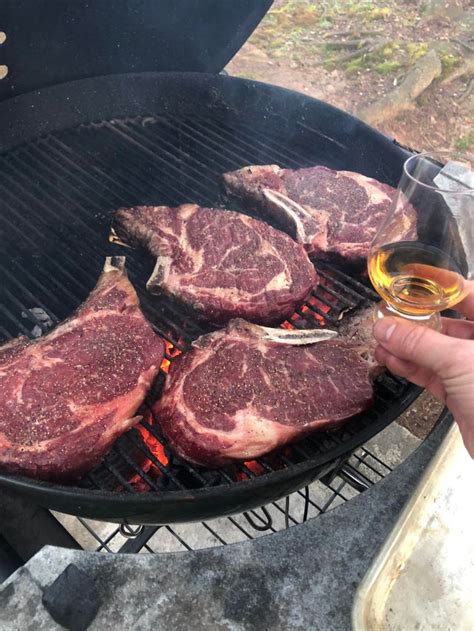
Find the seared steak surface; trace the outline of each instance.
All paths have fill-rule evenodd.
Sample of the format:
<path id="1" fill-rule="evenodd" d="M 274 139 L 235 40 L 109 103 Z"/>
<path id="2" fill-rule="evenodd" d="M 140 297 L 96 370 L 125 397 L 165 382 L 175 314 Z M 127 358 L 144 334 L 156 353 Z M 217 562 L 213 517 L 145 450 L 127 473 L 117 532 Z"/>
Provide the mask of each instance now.
<path id="1" fill-rule="evenodd" d="M 37 341 L 31 342 L 25 338 L 19 338 L 0 347 L 0 470 L 50 480 L 65 480 L 79 477 L 101 461 L 117 438 L 139 420 L 135 415 L 158 371 L 163 357 L 164 345 L 140 312 L 137 296 L 124 271 L 122 259 L 108 259 L 97 285 L 84 303 L 71 318 Z"/>
<path id="2" fill-rule="evenodd" d="M 258 207 L 260 211 L 277 221 L 280 226 L 305 246 L 308 251 L 324 258 L 334 254 L 350 260 L 356 261 L 367 257 L 370 244 L 389 209 L 396 192 L 392 187 L 360 174 L 348 171 L 337 171 L 321 166 L 312 167 L 295 170 L 283 169 L 275 165 L 245 167 L 237 171 L 224 174 L 223 178 L 227 192 L 232 196 L 240 198 L 250 207 Z M 407 205 L 407 220 L 411 224 L 415 219 L 412 207 Z"/>
<path id="3" fill-rule="evenodd" d="M 157 257 L 155 269 L 146 286 L 153 293 L 163 292 L 179 300 L 205 320 L 218 324 L 223 324 L 236 317 L 263 324 L 277 323 L 290 316 L 305 299 L 317 281 L 317 275 L 303 247 L 285 234 L 264 223 L 237 212 L 200 207 L 191 203 L 174 208 L 144 206 L 118 210 L 113 225 L 119 237 L 132 245 L 141 244 Z"/>
<path id="4" fill-rule="evenodd" d="M 162 397 L 155 403 L 154 412 L 164 434 L 174 451 L 190 462 L 205 466 L 218 466 L 234 461 L 253 459 L 312 431 L 336 425 L 370 406 L 372 401 L 372 385 L 368 364 L 344 342 L 334 340 L 299 346 L 273 341 L 266 330 L 241 320 L 233 320 L 226 329 L 203 336 L 194 343 L 194 348 L 173 360 Z"/>

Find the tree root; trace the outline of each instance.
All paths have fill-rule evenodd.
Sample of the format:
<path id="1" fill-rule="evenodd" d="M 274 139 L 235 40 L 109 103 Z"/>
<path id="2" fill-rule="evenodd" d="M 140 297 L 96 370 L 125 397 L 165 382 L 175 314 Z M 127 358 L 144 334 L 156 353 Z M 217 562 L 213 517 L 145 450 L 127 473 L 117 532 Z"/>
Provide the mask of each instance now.
<path id="1" fill-rule="evenodd" d="M 389 44 L 389 40 L 383 39 L 385 40 L 377 40 L 373 41 L 367 40 L 360 40 L 360 47 L 353 51 L 344 55 L 339 55 L 335 60 L 338 64 L 346 62 L 356 58 L 361 57 L 368 54 L 373 54 L 384 48 Z"/>
<path id="2" fill-rule="evenodd" d="M 324 41 L 324 45 L 329 49 L 335 50 L 352 49 L 359 49 L 363 46 L 367 44 L 367 40 L 358 38 L 357 39 L 353 39 L 345 41 L 332 40 L 328 40 Z"/>
<path id="3" fill-rule="evenodd" d="M 469 44 L 465 41 L 457 39 L 452 38 L 450 41 L 464 48 L 471 53 L 474 53 L 474 47 Z"/>
<path id="4" fill-rule="evenodd" d="M 350 30 L 346 31 L 337 31 L 330 34 L 335 38 L 341 37 L 358 36 L 359 38 L 363 37 L 381 35 L 383 31 L 377 30 L 359 30 L 355 29 L 351 31 Z"/>
<path id="5" fill-rule="evenodd" d="M 395 116 L 402 111 L 413 108 L 415 100 L 432 82 L 436 78 L 440 76 L 442 69 L 440 60 L 435 50 L 431 50 L 425 56 L 421 57 L 418 61 L 410 70 L 401 84 L 374 103 L 359 110 L 357 114 L 361 119 L 370 124 L 377 124 Z"/>
<path id="6" fill-rule="evenodd" d="M 367 47 L 363 47 L 361 48 L 356 50 L 352 52 L 345 55 L 342 55 L 338 56 L 336 60 L 338 64 L 347 62 L 370 53 L 371 49 Z"/>
<path id="7" fill-rule="evenodd" d="M 464 76 L 471 76 L 474 72 L 474 56 L 472 57 L 467 57 L 463 63 L 450 74 L 441 81 L 442 85 L 448 84 Z"/>
<path id="8" fill-rule="evenodd" d="M 471 94 L 474 88 L 474 78 L 471 78 L 466 89 L 458 99 L 459 103 L 461 103 L 465 101 Z"/>

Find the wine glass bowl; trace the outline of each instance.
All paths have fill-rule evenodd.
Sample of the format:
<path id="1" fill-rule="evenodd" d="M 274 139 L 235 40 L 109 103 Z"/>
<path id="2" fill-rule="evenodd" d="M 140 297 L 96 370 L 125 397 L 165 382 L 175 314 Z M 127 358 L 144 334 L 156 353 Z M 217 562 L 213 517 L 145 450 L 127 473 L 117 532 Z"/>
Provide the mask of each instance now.
<path id="1" fill-rule="evenodd" d="M 472 229 L 474 214 L 474 176 L 472 159 L 464 155 L 440 152 L 413 155 L 405 162 L 401 179 L 390 210 L 372 242 L 368 258 L 368 270 L 373 286 L 383 300 L 376 312 L 376 318 L 394 315 L 413 320 L 436 329 L 441 327 L 440 312 L 453 307 L 465 297 L 468 287 L 465 281 L 471 277 L 474 252 Z"/>

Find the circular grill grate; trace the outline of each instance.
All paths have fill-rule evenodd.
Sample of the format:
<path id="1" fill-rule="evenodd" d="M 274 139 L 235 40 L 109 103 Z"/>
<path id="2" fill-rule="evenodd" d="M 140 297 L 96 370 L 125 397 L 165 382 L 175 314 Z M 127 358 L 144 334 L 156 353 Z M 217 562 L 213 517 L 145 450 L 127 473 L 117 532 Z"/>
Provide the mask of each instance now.
<path id="1" fill-rule="evenodd" d="M 150 116 L 85 125 L 42 138 L 0 156 L 0 225 L 6 245 L 0 255 L 0 268 L 4 282 L 0 292 L 0 335 L 7 339 L 21 333 L 31 336 L 66 318 L 85 299 L 97 280 L 105 255 L 123 254 L 123 248 L 107 242 L 112 214 L 118 207 L 139 204 L 176 205 L 190 200 L 210 207 L 218 205 L 220 173 L 249 164 L 277 163 L 290 169 L 317 162 L 316 158 L 301 156 L 269 134 L 245 124 L 229 124 L 215 117 L 186 119 Z M 155 493 L 161 497 L 189 490 L 222 489 L 223 493 L 246 482 L 271 478 L 279 471 L 284 494 L 284 473 L 307 471 L 305 481 L 330 461 L 350 453 L 393 420 L 415 399 L 420 390 L 386 374 L 376 383 L 374 408 L 336 430 L 317 434 L 269 456 L 216 471 L 195 467 L 173 456 L 160 434 L 159 425 L 145 405 L 143 422 L 120 439 L 101 465 L 76 485 L 65 487 L 29 482 L 38 494 L 58 489 L 64 499 L 74 488 L 79 494 L 67 510 L 93 516 L 98 500 Z M 321 283 L 306 304 L 281 326 L 294 327 L 336 326 L 342 317 L 377 298 L 367 285 L 330 264 L 318 262 Z M 186 351 L 193 339 L 208 330 L 163 299 L 152 299 L 143 289 L 153 261 L 139 252 L 128 251 L 127 269 L 139 294 L 144 311 L 167 343 L 166 357 L 152 397 L 158 395 L 167 367 L 177 353 Z M 92 502 L 86 507 L 77 505 L 81 488 L 88 491 Z M 15 478 L 0 475 L 0 481 L 15 487 Z M 261 495 L 250 500 L 251 505 L 263 504 Z M 303 486 L 302 478 L 292 484 Z"/>

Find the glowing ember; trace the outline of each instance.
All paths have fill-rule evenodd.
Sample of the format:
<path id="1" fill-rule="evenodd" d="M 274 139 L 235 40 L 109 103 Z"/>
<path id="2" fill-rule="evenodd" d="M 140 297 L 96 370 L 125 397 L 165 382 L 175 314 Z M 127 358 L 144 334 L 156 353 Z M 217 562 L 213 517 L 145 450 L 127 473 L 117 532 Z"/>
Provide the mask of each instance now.
<path id="1" fill-rule="evenodd" d="M 168 373 L 170 364 L 172 359 L 182 353 L 179 349 L 178 349 L 171 343 L 165 340 L 164 342 L 165 346 L 165 355 L 160 368 L 163 372 Z"/>
<path id="2" fill-rule="evenodd" d="M 262 465 L 255 461 L 248 461 L 243 463 L 244 467 L 251 471 L 255 476 L 257 476 L 263 473 L 264 469 Z M 254 476 L 244 471 L 238 471 L 236 474 L 236 480 L 241 481 L 247 480 Z"/>
<path id="3" fill-rule="evenodd" d="M 165 453 L 164 448 L 160 441 L 149 432 L 144 425 L 138 424 L 136 427 L 140 433 L 144 442 L 148 448 L 161 463 L 165 466 L 168 464 L 168 459 Z M 151 426 L 155 425 L 154 418 L 151 410 L 148 409 L 142 412 L 144 422 Z"/>
<path id="4" fill-rule="evenodd" d="M 149 433 L 143 425 L 138 425 L 137 428 L 140 432 L 142 436 L 144 442 L 148 448 L 159 461 L 165 466 L 168 464 L 168 459 L 165 453 L 164 448 L 160 441 Z M 152 424 L 153 420 L 148 422 Z M 154 467 L 153 463 L 149 463 Z M 159 469 L 156 470 L 159 472 Z"/>
<path id="5" fill-rule="evenodd" d="M 329 313 L 330 307 L 326 305 L 313 296 L 312 295 L 308 301 L 308 304 L 316 308 L 320 311 L 324 313 Z M 325 326 L 326 324 L 324 317 L 314 311 L 310 314 L 317 320 L 320 325 Z M 311 310 L 311 306 L 306 306 L 301 309 L 306 311 Z"/>
<path id="6" fill-rule="evenodd" d="M 281 326 L 286 329 L 291 330 L 295 328 L 295 322 L 307 323 L 314 319 L 317 326 L 326 326 L 326 321 L 323 316 L 318 313 L 313 309 L 317 308 L 321 313 L 328 313 L 331 308 L 323 303 L 314 296 L 310 296 L 306 303 L 298 311 L 300 312 L 294 314 L 287 321 L 283 322 Z"/>
<path id="7" fill-rule="evenodd" d="M 163 446 L 160 441 L 151 434 L 142 424 L 138 424 L 136 428 L 140 433 L 143 441 L 148 449 L 163 466 L 167 466 L 169 462 Z M 145 457 L 145 459 L 141 466 L 142 471 L 152 478 L 160 477 L 162 473 L 159 467 L 151 460 Z M 134 485 L 136 491 L 142 492 L 149 490 L 148 485 L 142 479 L 139 474 L 134 474 L 129 480 L 130 484 Z M 142 412 L 143 420 L 149 425 L 155 425 L 151 411 L 146 410 Z"/>
<path id="8" fill-rule="evenodd" d="M 169 462 L 162 443 L 154 436 L 142 425 L 138 424 L 136 428 L 140 433 L 145 444 L 148 449 L 161 464 L 166 467 Z M 175 347 L 171 342 L 164 340 L 165 348 L 165 354 L 160 368 L 163 372 L 168 373 L 171 361 L 177 356 L 181 354 L 181 350 Z M 162 474 L 159 467 L 151 459 L 146 459 L 141 469 L 150 476 L 160 477 Z M 138 491 L 149 490 L 141 487 L 147 486 L 137 473 L 128 481 L 136 487 Z M 146 410 L 142 412 L 144 421 L 151 426 L 155 424 L 151 411 Z"/>
<path id="9" fill-rule="evenodd" d="M 261 474 L 263 472 L 264 468 L 258 462 L 254 461 L 248 461 L 243 463 L 247 468 L 257 475 Z"/>

